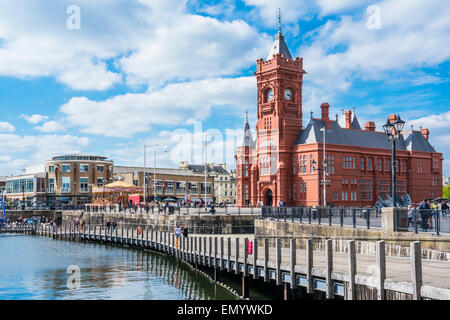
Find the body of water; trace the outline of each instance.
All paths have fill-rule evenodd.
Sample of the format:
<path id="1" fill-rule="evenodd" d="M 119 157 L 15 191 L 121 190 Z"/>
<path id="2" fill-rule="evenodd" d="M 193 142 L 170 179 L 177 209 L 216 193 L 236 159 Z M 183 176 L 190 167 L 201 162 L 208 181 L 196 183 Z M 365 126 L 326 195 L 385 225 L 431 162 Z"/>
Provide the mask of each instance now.
<path id="1" fill-rule="evenodd" d="M 152 253 L 137 249 L 91 243 L 83 243 L 55 240 L 46 237 L 10 234 L 0 234 L 0 300 L 53 300 L 74 299 L 95 300 L 117 299 L 124 300 L 134 299 L 157 300 L 208 300 L 212 299 L 225 300 L 235 299 L 234 296 L 220 286 L 215 284 L 173 257 Z"/>

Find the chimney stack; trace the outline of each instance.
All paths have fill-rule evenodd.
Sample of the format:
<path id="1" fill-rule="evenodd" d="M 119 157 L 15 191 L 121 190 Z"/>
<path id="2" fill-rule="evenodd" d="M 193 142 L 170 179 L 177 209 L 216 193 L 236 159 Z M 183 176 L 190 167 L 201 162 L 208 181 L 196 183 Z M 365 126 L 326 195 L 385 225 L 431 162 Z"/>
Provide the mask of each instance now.
<path id="1" fill-rule="evenodd" d="M 430 133 L 428 129 L 426 128 L 422 128 L 421 131 L 422 134 L 425 138 L 427 141 L 429 138 L 429 133 Z"/>
<path id="2" fill-rule="evenodd" d="M 329 120 L 329 107 L 330 107 L 328 103 L 322 103 L 320 107 L 321 107 L 322 113 L 322 120 L 327 121 Z"/>
<path id="3" fill-rule="evenodd" d="M 397 116 L 394 114 L 389 115 L 389 119 L 388 117 L 389 122 L 393 123 L 397 120 Z"/>
<path id="4" fill-rule="evenodd" d="M 351 129 L 352 125 L 351 126 L 352 118 L 352 112 L 350 110 L 346 110 L 345 113 L 345 117 L 346 123 L 345 128 L 350 129 Z"/>
<path id="5" fill-rule="evenodd" d="M 376 126 L 374 122 L 370 121 L 368 121 L 367 123 L 366 121 L 365 127 L 365 131 L 367 131 L 374 132 L 376 128 Z"/>

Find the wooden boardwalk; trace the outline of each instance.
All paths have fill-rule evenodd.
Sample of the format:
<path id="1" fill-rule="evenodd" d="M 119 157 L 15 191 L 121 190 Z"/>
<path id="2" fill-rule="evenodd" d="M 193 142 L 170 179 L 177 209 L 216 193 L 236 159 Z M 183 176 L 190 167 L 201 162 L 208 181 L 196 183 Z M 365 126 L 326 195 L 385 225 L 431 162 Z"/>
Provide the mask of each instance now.
<path id="1" fill-rule="evenodd" d="M 450 299 L 450 262 L 422 259 L 421 254 L 420 242 L 411 243 L 410 257 L 399 257 L 385 256 L 385 241 L 378 241 L 376 253 L 370 254 L 356 254 L 355 240 L 348 240 L 346 253 L 342 253 L 333 251 L 335 241 L 327 239 L 325 248 L 318 248 L 315 244 L 315 239 L 285 238 L 256 238 L 252 235 L 190 235 L 186 238 L 182 237 L 177 248 L 175 234 L 155 229 L 119 228 L 107 230 L 100 226 L 87 226 L 82 231 L 66 225 L 58 228 L 41 226 L 35 233 L 63 240 L 84 241 L 92 241 L 141 247 L 155 250 L 175 256 L 197 266 L 209 267 L 216 272 L 220 270 L 242 276 L 242 296 L 248 295 L 248 278 L 261 279 L 267 282 L 272 280 L 278 285 L 284 286 L 286 298 L 289 290 L 304 286 L 309 294 L 315 291 L 325 292 L 327 298 L 331 298 L 335 295 L 350 299 L 435 299 L 446 300 Z M 249 244 L 253 250 L 249 252 Z"/>

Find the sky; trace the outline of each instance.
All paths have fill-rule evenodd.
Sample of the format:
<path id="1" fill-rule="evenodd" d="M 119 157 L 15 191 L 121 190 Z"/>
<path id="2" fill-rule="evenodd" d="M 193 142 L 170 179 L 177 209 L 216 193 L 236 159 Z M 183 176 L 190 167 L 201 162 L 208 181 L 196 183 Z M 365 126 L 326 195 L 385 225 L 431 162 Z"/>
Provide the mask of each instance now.
<path id="1" fill-rule="evenodd" d="M 35 167 L 54 156 L 69 153 L 103 154 L 114 161 L 115 165 L 144 166 L 144 145 L 148 145 L 146 166 L 153 166 L 156 158 L 158 167 L 178 167 L 181 160 L 197 164 L 204 163 L 204 153 L 208 162 L 227 163 L 227 168 L 233 168 L 235 151 L 242 138 L 246 110 L 253 129 L 256 122 L 256 59 L 266 59 L 278 27 L 278 7 L 281 12 L 281 28 L 292 56 L 304 58 L 303 113 L 306 124 L 311 112 L 319 118 L 321 102 L 330 103 L 330 116 L 354 108 L 361 124 L 373 120 L 379 131 L 390 113 L 400 114 L 408 127 L 430 129 L 430 142 L 444 157 L 444 174 L 450 175 L 450 3 L 446 0 L 391 0 L 379 1 L 357 0 L 302 0 L 236 0 L 214 1 L 186 0 L 55 0 L 51 1 L 25 0 L 1 0 L 0 9 L 0 175 L 20 174 L 28 167 Z M 205 131 L 209 135 L 206 153 L 201 147 Z"/>

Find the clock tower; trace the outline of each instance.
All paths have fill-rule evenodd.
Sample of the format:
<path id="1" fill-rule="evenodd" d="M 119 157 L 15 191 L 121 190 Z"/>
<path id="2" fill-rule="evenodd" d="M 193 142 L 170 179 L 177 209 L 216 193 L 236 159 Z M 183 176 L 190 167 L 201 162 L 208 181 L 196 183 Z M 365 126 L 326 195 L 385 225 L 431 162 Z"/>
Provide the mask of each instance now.
<path id="1" fill-rule="evenodd" d="M 255 75 L 257 79 L 257 139 L 258 143 L 257 148 L 259 176 L 258 188 L 258 202 L 262 201 L 266 206 L 272 199 L 272 205 L 278 205 L 279 201 L 289 201 L 282 198 L 289 193 L 289 184 L 292 184 L 292 164 L 293 150 L 302 127 L 302 85 L 303 75 L 307 72 L 303 71 L 303 59 L 298 57 L 293 59 L 285 42 L 281 31 L 280 16 L 277 34 L 269 55 L 266 60 L 258 59 Z"/>

